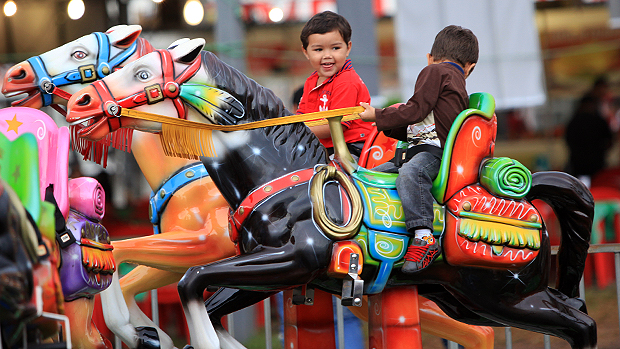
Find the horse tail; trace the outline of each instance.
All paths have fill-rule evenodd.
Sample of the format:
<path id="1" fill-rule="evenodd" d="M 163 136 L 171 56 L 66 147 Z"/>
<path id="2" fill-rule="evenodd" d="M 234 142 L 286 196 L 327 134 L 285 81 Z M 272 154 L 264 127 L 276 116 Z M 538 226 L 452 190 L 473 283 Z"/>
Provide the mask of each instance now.
<path id="1" fill-rule="evenodd" d="M 537 172 L 532 175 L 532 187 L 526 198 L 530 200 L 539 199 L 545 202 L 552 208 L 558 219 L 561 231 L 561 241 L 558 253 L 558 269 L 557 290 L 570 297 L 578 296 L 579 283 L 582 276 L 588 251 L 594 212 L 594 201 L 591 193 L 583 183 L 571 175 L 561 172 Z"/>

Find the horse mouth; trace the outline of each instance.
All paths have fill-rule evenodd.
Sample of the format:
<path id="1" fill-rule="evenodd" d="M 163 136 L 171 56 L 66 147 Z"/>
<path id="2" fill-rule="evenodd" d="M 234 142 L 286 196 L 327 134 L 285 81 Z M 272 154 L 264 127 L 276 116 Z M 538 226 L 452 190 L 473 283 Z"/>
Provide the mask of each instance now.
<path id="1" fill-rule="evenodd" d="M 31 107 L 35 108 L 38 106 L 37 101 L 40 105 L 40 99 L 37 97 L 40 97 L 41 93 L 38 89 L 33 89 L 26 91 L 20 91 L 10 92 L 4 93 L 6 98 L 10 98 L 24 94 L 26 94 L 26 96 L 18 100 L 11 102 L 11 106 L 16 107 Z"/>
<path id="2" fill-rule="evenodd" d="M 75 121 L 69 125 L 78 127 L 78 136 L 83 138 L 90 139 L 93 134 L 96 130 L 100 129 L 100 127 L 107 123 L 107 117 L 103 116 L 92 116 L 81 120 Z"/>

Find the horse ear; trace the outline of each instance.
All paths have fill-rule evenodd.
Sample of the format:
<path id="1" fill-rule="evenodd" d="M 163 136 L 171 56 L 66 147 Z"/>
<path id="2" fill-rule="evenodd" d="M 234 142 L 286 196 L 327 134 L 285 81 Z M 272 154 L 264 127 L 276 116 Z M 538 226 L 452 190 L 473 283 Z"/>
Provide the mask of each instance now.
<path id="1" fill-rule="evenodd" d="M 170 50 L 174 48 L 180 44 L 186 42 L 190 40 L 189 38 L 183 38 L 179 39 L 170 44 L 167 49 Z"/>
<path id="2" fill-rule="evenodd" d="M 194 61 L 200 54 L 205 44 L 205 40 L 201 38 L 197 38 L 180 43 L 170 50 L 171 56 L 175 62 L 188 64 Z"/>
<path id="3" fill-rule="evenodd" d="M 139 25 L 118 25 L 112 27 L 106 31 L 110 40 L 111 44 L 119 48 L 127 48 L 137 40 L 143 28 Z"/>

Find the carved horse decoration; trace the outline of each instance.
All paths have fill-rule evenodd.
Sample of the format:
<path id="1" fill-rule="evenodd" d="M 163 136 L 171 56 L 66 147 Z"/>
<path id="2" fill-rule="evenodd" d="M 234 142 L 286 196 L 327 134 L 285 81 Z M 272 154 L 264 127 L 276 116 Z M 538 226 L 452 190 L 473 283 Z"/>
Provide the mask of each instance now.
<path id="1" fill-rule="evenodd" d="M 69 131 L 66 127 L 59 128 L 47 114 L 31 108 L 17 107 L 0 110 L 0 133 L 2 137 L 0 144 L 1 176 L 10 181 L 17 177 L 32 178 L 13 186 L 20 197 L 28 197 L 32 203 L 24 205 L 31 216 L 38 217 L 50 210 L 53 220 L 39 223 L 38 218 L 34 219 L 49 250 L 49 259 L 56 270 L 52 272 L 56 286 L 62 285 L 62 293 L 51 292 L 44 287 L 46 298 L 57 297 L 57 301 L 64 304 L 55 311 L 67 315 L 72 330 L 72 343 L 83 348 L 111 348 L 111 343 L 101 336 L 91 319 L 94 303 L 94 295 L 110 285 L 115 267 L 108 233 L 100 223 L 105 213 L 103 189 L 97 181 L 87 177 L 68 179 Z M 26 142 L 26 149 L 32 148 L 33 155 L 17 146 L 30 137 L 34 140 Z M 49 300 L 45 299 L 44 304 L 51 304 Z M 45 266 L 51 263 L 37 263 Z M 48 209 L 43 212 L 39 207 Z"/>
<path id="2" fill-rule="evenodd" d="M 247 94 L 252 92 L 252 90 L 246 89 L 246 85 L 256 86 L 256 84 L 241 74 L 220 62 L 214 55 L 210 54 L 208 57 L 211 71 L 214 76 L 222 75 L 218 80 L 218 84 L 222 84 L 222 89 L 208 89 L 205 96 L 212 99 L 210 107 L 212 111 L 209 118 L 205 118 L 198 113 L 191 107 L 186 107 L 180 115 L 178 110 L 183 110 L 178 102 L 170 105 L 172 107 L 169 111 L 175 116 L 182 115 L 184 118 L 186 110 L 188 119 L 195 119 L 204 122 L 229 123 L 234 120 L 234 116 L 230 121 L 222 117 L 229 117 L 222 109 L 240 111 L 238 103 L 234 103 L 236 99 L 229 94 L 223 91 L 230 82 L 238 79 L 244 83 L 238 85 L 240 94 Z M 474 327 L 466 327 L 466 331 L 450 331 L 449 328 L 464 328 L 463 324 L 453 321 L 448 318 L 437 308 L 426 302 L 424 306 L 425 310 L 422 314 L 424 318 L 430 323 L 440 323 L 440 326 L 425 326 L 423 330 L 462 343 L 471 343 L 472 347 L 481 348 L 485 348 L 492 345 L 492 331 L 485 329 Z M 163 244 L 151 247 L 151 244 L 142 243 L 157 237 L 141 238 L 134 246 L 129 243 L 137 239 L 132 239 L 120 242 L 121 244 L 126 242 L 128 247 L 133 246 L 133 250 L 127 249 L 127 256 L 133 257 L 132 261 L 137 261 L 138 256 L 144 258 L 137 263 L 144 263 L 150 266 L 160 267 L 161 263 L 178 261 L 178 255 L 176 255 L 168 261 L 166 254 L 172 251 L 168 243 L 175 235 L 181 238 L 187 238 L 186 234 L 182 236 L 178 234 L 165 234 L 161 236 Z M 166 157 L 157 137 L 153 135 L 144 135 L 144 139 L 148 139 L 152 140 L 141 145 L 139 140 L 142 135 L 135 135 L 133 140 L 134 154 L 141 164 L 141 168 L 146 168 L 142 164 L 160 157 L 154 158 L 155 155 L 162 157 L 154 163 L 161 169 L 160 164 L 165 161 L 172 164 L 177 163 L 180 159 Z M 135 333 L 133 327 L 127 325 L 128 321 L 135 327 L 144 326 L 133 320 L 124 320 L 124 323 L 112 323 L 108 322 L 108 327 L 116 329 L 115 332 L 121 336 L 126 343 L 135 343 Z M 212 227 L 215 229 L 220 229 L 226 233 L 222 236 L 226 239 L 220 241 L 221 243 L 215 252 L 225 252 L 233 254 L 233 246 L 228 237 L 226 228 L 228 206 L 221 203 L 221 217 L 226 217 L 224 220 L 218 220 L 220 225 Z M 115 128 L 92 126 L 96 122 L 91 122 L 91 124 L 80 131 L 79 135 L 82 137 L 89 137 L 92 139 L 99 139 Z M 163 91 L 154 87 L 148 90 L 149 94 L 142 94 L 137 98 L 127 99 L 127 103 L 135 103 L 135 101 L 140 101 L 144 104 L 145 98 L 157 98 L 157 94 Z M 198 48 L 191 43 L 183 43 L 183 41 L 178 41 L 178 47 L 172 50 L 186 54 L 188 50 L 195 53 L 200 51 L 201 46 Z M 132 124 L 132 119 L 120 118 L 115 125 L 126 127 L 134 127 L 141 130 L 149 129 L 144 125 Z M 122 96 L 122 92 L 116 92 L 123 89 L 124 83 L 110 82 L 105 84 L 113 89 L 116 96 Z M 377 152 L 373 149 L 364 153 L 373 158 L 368 160 L 368 163 L 381 160 L 383 153 Z M 203 252 L 202 258 L 207 258 L 213 260 L 230 256 L 222 254 L 218 256 L 213 254 L 207 254 L 201 250 L 193 248 L 189 251 Z M 166 279 L 151 279 L 151 275 L 147 276 L 151 283 L 145 284 L 150 286 L 159 281 L 162 286 L 162 280 L 169 280 L 168 282 L 178 281 L 170 278 Z M 149 72 L 141 72 L 138 78 L 147 81 L 153 80 Z M 203 199 L 209 195 L 213 198 L 220 194 L 213 190 L 201 194 Z M 115 241 L 115 256 L 119 255 L 119 250 L 122 250 L 125 245 L 120 245 Z M 189 250 L 179 244 L 179 250 L 182 255 L 187 256 Z M 151 200 L 160 200 L 159 195 L 163 190 L 155 190 L 156 196 Z M 467 331 L 473 332 L 466 338 L 458 335 L 458 333 L 464 333 Z M 134 302 L 133 297 L 135 293 L 128 295 L 132 299 L 128 299 L 127 293 L 125 293 L 128 303 Z M 113 288 L 103 293 L 104 302 Z M 184 189 L 178 193 L 186 197 L 186 194 L 191 192 Z M 155 171 L 151 173 L 144 172 L 147 177 L 155 175 L 159 171 Z M 230 246 L 230 251 L 222 251 L 222 246 Z M 206 183 L 209 178 L 201 178 L 200 183 Z M 129 68 L 132 74 L 138 72 L 135 68 Z M 148 253 L 152 253 L 151 260 L 147 261 Z M 162 250 L 160 254 L 155 254 L 158 247 Z M 167 205 L 166 213 L 171 209 L 171 204 Z M 194 215 L 183 214 L 183 217 L 194 217 Z M 204 90 L 204 87 L 198 86 L 193 87 L 197 89 Z M 122 308 L 117 311 L 111 311 L 110 313 L 118 312 L 123 313 Z M 205 247 L 211 246 L 209 241 L 206 241 Z M 140 158 L 136 153 L 136 146 L 140 153 Z M 172 192 L 166 189 L 164 192 L 168 195 Z M 162 271 L 154 276 L 162 275 L 166 272 Z M 115 320 L 106 316 L 106 321 L 110 320 L 115 321 Z M 165 103 L 159 103 L 152 106 L 160 106 Z M 214 215 L 210 214 L 211 221 L 213 222 Z M 146 286 L 140 290 L 141 292 L 147 290 Z M 141 108 L 148 108 L 152 111 L 152 107 L 145 106 Z M 140 251 L 147 249 L 143 255 Z M 138 277 L 133 277 L 132 280 L 138 280 Z M 164 235 L 169 240 L 163 240 Z M 266 100 L 262 96 L 260 101 Z M 192 261 L 187 262 L 196 263 L 196 260 Z M 142 276 L 139 273 L 134 276 Z M 182 207 L 177 205 L 175 203 L 175 207 Z M 213 203 L 217 203 L 214 198 Z M 113 302 L 108 302 L 108 304 L 113 304 Z M 122 318 L 117 321 L 123 321 Z M 162 339 L 160 331 L 160 340 Z M 170 269 L 169 265 L 166 269 Z"/>
<path id="3" fill-rule="evenodd" d="M 137 307 L 135 296 L 143 292 L 177 282 L 190 266 L 199 265 L 234 255 L 234 245 L 229 239 L 226 226 L 228 207 L 208 176 L 202 164 L 198 162 L 164 156 L 157 136 L 144 133 L 131 137 L 131 132 L 115 133 L 115 138 L 108 135 L 105 140 L 97 145 L 74 138 L 74 147 L 81 151 L 86 159 L 105 163 L 108 145 L 123 148 L 130 147 L 154 194 L 151 200 L 153 210 L 151 220 L 157 230 L 163 234 L 113 242 L 115 263 L 131 262 L 140 265 L 120 281 L 124 295 L 108 292 L 102 297 L 105 310 L 115 309 L 105 314 L 108 326 L 133 348 L 152 335 L 149 328 L 157 326 Z M 9 97 L 24 93 L 28 96 L 12 104 L 15 106 L 25 106 L 39 108 L 54 103 L 65 104 L 71 94 L 152 50 L 152 46 L 144 39 L 138 37 L 141 31 L 141 26 L 132 25 L 111 27 L 106 33 L 92 33 L 12 67 L 5 76 L 2 92 Z M 162 347 L 173 347 L 172 340 L 162 331 L 157 329 Z M 127 302 L 129 311 L 117 302 Z M 121 131 L 134 131 L 124 127 Z M 143 328 L 137 333 L 135 327 Z"/>
<path id="4" fill-rule="evenodd" d="M 140 266 L 121 280 L 123 297 L 115 286 L 103 294 L 104 309 L 115 309 L 105 312 L 107 326 L 133 348 L 152 336 L 149 328 L 156 326 L 141 311 L 135 302 L 136 294 L 177 281 L 188 266 L 201 264 L 234 255 L 234 246 L 226 234 L 226 219 L 228 207 L 214 187 L 200 163 L 156 155 L 161 153 L 156 137 L 148 135 L 138 135 L 134 140 L 133 152 L 154 191 L 151 201 L 156 214 L 151 217 L 157 231 L 167 232 L 174 226 L 174 233 L 113 242 L 115 258 L 118 263 L 129 261 L 163 268 L 159 269 Z M 104 33 L 94 33 L 66 44 L 59 48 L 30 59 L 10 69 L 5 79 L 3 92 L 10 96 L 27 92 L 29 97 L 13 105 L 46 106 L 52 97 L 54 102 L 62 104 L 66 102 L 63 97 L 75 92 L 77 87 L 83 86 L 81 79 L 59 80 L 59 76 L 68 76 L 80 72 L 101 71 L 94 78 L 102 78 L 105 64 L 101 57 L 111 57 L 116 63 L 108 63 L 114 70 L 151 51 L 152 47 L 142 38 L 133 43 L 141 31 L 139 26 L 115 26 Z M 442 324 L 436 326 L 424 325 L 423 331 L 466 344 L 472 348 L 486 348 L 493 345 L 492 330 L 468 326 L 448 318 L 431 302 L 425 302 L 421 312 L 426 324 Z M 360 163 L 370 166 L 390 158 L 393 153 L 390 140 L 375 132 L 368 137 L 373 140 L 364 147 Z M 84 142 L 76 142 L 87 159 L 105 162 L 106 149 L 97 149 Z M 195 205 L 182 199 L 189 193 L 200 200 L 210 197 L 199 210 L 209 218 L 207 229 L 201 228 Z M 104 145 L 118 147 L 129 143 L 122 139 L 131 133 L 122 133 L 111 141 L 108 133 Z M 161 347 L 172 347 L 172 341 L 161 330 L 157 329 Z M 181 263 L 178 254 L 169 255 L 170 248 L 166 242 L 175 240 L 175 250 L 182 251 L 184 259 Z M 54 88 L 40 88 L 52 74 L 57 77 L 49 80 L 54 82 Z M 182 225 L 171 219 L 180 213 L 184 217 Z M 195 249 L 201 243 L 214 252 L 208 253 L 203 248 Z M 209 229 L 214 230 L 206 235 L 211 238 L 200 240 Z M 129 310 L 121 306 L 123 300 L 129 304 Z M 454 335 L 469 332 L 467 337 Z M 188 249 L 197 252 L 193 254 L 187 254 Z M 39 81 L 38 86 L 30 81 Z M 157 194 L 166 193 L 163 198 Z M 181 40 L 171 46 L 185 41 Z"/>
<path id="5" fill-rule="evenodd" d="M 407 242 L 393 176 L 362 169 L 355 164 L 346 150 L 337 145 L 338 162 L 330 163 L 320 143 L 307 127 L 298 123 L 232 132 L 216 131 L 197 135 L 180 122 L 134 115 L 129 108 L 195 120 L 206 118 L 227 126 L 286 116 L 282 102 L 267 90 L 221 64 L 208 51 L 200 54 L 204 41 L 196 39 L 171 50 L 154 52 L 75 94 L 68 103 L 68 122 L 90 121 L 79 136 L 101 139 L 116 124 L 160 133 L 169 154 L 192 156 L 212 154 L 201 159 L 215 184 L 233 210 L 230 217 L 231 234 L 240 255 L 203 266 L 190 268 L 178 286 L 195 348 L 218 348 L 220 343 L 203 305 L 203 290 L 210 286 L 260 290 L 264 297 L 279 290 L 309 284 L 338 294 L 347 287 L 354 292 L 346 296 L 354 305 L 362 294 L 374 294 L 388 288 L 418 284 L 420 293 L 433 299 L 453 318 L 472 324 L 517 327 L 562 337 L 575 348 L 596 348 L 596 327 L 576 293 L 586 257 L 593 212 L 592 196 L 573 176 L 557 172 L 532 173 L 512 159 L 492 158 L 496 131 L 493 98 L 487 94 L 471 95 L 470 108 L 460 115 L 451 132 L 433 194 L 444 214 L 442 234 L 443 258 L 416 276 L 402 274 L 399 269 Z M 553 208 L 563 225 L 558 290 L 547 287 L 550 246 L 545 226 L 530 200 L 541 199 Z M 362 278 L 347 279 L 331 261 L 347 249 L 364 258 L 352 272 Z M 251 305 L 261 297 L 250 291 L 239 291 L 234 302 L 219 303 L 223 313 Z M 180 99 L 193 106 L 187 114 L 179 113 Z M 211 93 L 221 96 L 217 104 L 203 103 Z M 337 120 L 330 123 L 333 135 L 339 135 Z M 135 87 L 131 94 L 119 86 Z"/>

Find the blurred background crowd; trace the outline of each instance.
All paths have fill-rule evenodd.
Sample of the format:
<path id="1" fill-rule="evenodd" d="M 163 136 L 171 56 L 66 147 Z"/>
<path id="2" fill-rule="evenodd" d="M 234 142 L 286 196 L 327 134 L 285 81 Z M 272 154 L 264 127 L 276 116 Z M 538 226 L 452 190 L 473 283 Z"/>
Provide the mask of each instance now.
<path id="1" fill-rule="evenodd" d="M 415 78 L 425 63 L 425 56 L 437 31 L 448 24 L 457 24 L 472 29 L 479 39 L 481 54 L 476 71 L 468 81 L 468 92 L 482 91 L 491 93 L 497 99 L 498 131 L 496 155 L 514 157 L 533 170 L 565 170 L 579 176 L 592 176 L 601 169 L 620 166 L 620 152 L 616 138 L 620 124 L 620 0 L 524 0 L 505 2 L 486 0 L 461 1 L 451 0 L 179 0 L 6 0 L 0 18 L 0 75 L 13 64 L 56 47 L 94 31 L 104 31 L 115 24 L 141 24 L 144 36 L 157 48 L 163 48 L 180 37 L 205 37 L 208 50 L 215 52 L 226 61 L 273 91 L 294 111 L 293 94 L 312 72 L 301 50 L 299 35 L 304 22 L 317 12 L 332 10 L 348 18 L 353 28 L 353 49 L 350 56 L 358 72 L 369 88 L 374 106 L 382 106 L 406 100 L 412 92 Z M 147 200 L 150 191 L 143 180 L 125 169 L 136 167 L 131 156 L 115 153 L 110 164 L 101 176 L 113 178 L 109 197 L 115 208 L 122 209 Z M 97 165 L 77 161 L 75 170 L 93 177 L 103 170 Z M 11 101 L 0 95 L 0 107 L 8 107 Z M 50 109 L 46 111 L 63 123 L 59 114 Z"/>

